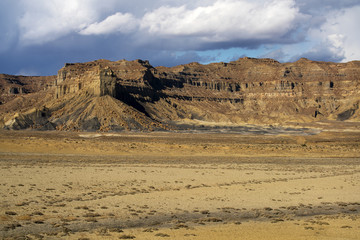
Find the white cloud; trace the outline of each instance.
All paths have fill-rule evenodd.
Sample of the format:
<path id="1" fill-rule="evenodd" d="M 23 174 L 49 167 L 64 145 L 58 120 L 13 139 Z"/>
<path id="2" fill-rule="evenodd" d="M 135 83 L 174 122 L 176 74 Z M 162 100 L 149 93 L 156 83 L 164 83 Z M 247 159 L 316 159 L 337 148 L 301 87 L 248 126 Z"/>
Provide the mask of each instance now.
<path id="1" fill-rule="evenodd" d="M 154 35 L 161 36 L 191 36 L 205 41 L 212 42 L 228 41 L 252 39 L 278 39 L 294 28 L 301 15 L 295 5 L 295 2 L 291 0 L 266 0 L 260 1 L 238 0 L 228 0 L 222 1 L 218 0 L 213 5 L 188 9 L 185 5 L 180 7 L 161 7 L 144 15 L 141 26 L 142 29 Z"/>
<path id="2" fill-rule="evenodd" d="M 358 24 L 360 21 L 360 6 L 355 6 L 355 7 L 329 12 L 327 16 L 327 21 L 318 29 L 312 29 L 310 32 L 310 39 L 314 41 L 320 39 L 321 43 L 320 43 L 322 51 L 325 51 L 325 49 L 335 57 L 342 59 L 343 62 L 354 60 L 360 60 L 360 46 L 359 41 L 360 37 L 360 33 L 357 29 L 359 28 Z M 311 51 L 314 53 L 318 52 L 315 46 Z"/>
<path id="3" fill-rule="evenodd" d="M 20 41 L 22 45 L 42 44 L 59 38 L 70 33 L 79 31 L 100 18 L 101 13 L 109 11 L 112 7 L 106 3 L 114 0 L 50 0 L 52 1 L 44 0 L 22 0 L 21 3 L 24 13 L 19 21 L 20 35 Z"/>
<path id="4" fill-rule="evenodd" d="M 88 61 L 98 58 L 107 58 L 114 59 L 121 58 L 134 59 L 138 58 L 149 59 L 154 63 L 168 66 L 185 62 L 194 58 L 205 59 L 209 56 L 219 59 L 230 59 L 234 56 L 267 56 L 287 61 L 303 56 L 317 60 L 336 61 L 348 61 L 360 58 L 360 33 L 357 29 L 360 21 L 360 0 L 187 0 L 59 0 L 0 0 L 0 66 L 5 73 L 11 69 L 15 73 L 22 69 L 34 69 L 40 73 L 42 68 L 49 74 L 49 65 L 61 64 L 67 59 L 79 61 Z M 174 57 L 179 50 L 186 57 L 180 58 Z M 107 35 L 104 39 L 93 35 Z"/>
<path id="5" fill-rule="evenodd" d="M 132 14 L 128 13 L 123 14 L 119 12 L 115 14 L 108 17 L 104 20 L 101 22 L 96 22 L 88 26 L 84 29 L 79 32 L 81 34 L 86 35 L 90 35 L 109 34 L 117 32 L 125 33 L 129 33 L 134 30 L 135 30 L 138 24 L 138 21 Z"/>
<path id="6" fill-rule="evenodd" d="M 25 45 L 41 44 L 55 40 L 72 33 L 79 33 L 83 35 L 96 35 L 118 33 L 126 34 L 135 33 L 142 35 L 150 34 L 154 43 L 159 39 L 166 39 L 175 40 L 177 46 L 178 37 L 191 38 L 194 46 L 199 46 L 203 43 L 232 42 L 244 41 L 275 42 L 286 40 L 288 34 L 295 29 L 304 17 L 296 6 L 295 0 L 259 0 L 255 1 L 247 0 L 200 0 L 193 2 L 185 0 L 181 1 L 182 6 L 166 0 L 154 1 L 154 5 L 161 7 L 144 9 L 141 15 L 138 11 L 136 16 L 130 11 L 134 10 L 128 6 L 122 11 L 120 1 L 110 0 L 22 0 L 23 8 L 25 12 L 19 21 L 20 29 L 20 44 Z M 144 43 L 140 41 L 133 41 L 140 45 Z M 160 6 L 165 3 L 173 6 Z M 134 4 L 144 2 L 140 0 L 133 3 Z"/>

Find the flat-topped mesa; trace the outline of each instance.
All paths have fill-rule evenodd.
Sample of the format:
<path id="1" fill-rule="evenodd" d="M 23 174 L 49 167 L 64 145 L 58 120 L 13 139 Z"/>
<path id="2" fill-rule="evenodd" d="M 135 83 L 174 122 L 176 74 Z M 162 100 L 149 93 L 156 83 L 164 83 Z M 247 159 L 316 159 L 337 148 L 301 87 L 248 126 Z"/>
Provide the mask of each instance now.
<path id="1" fill-rule="evenodd" d="M 302 59 L 296 62 L 283 64 L 271 59 L 240 58 L 239 60 L 227 63 L 213 63 L 206 65 L 191 63 L 170 68 L 162 67 L 153 68 L 148 61 L 137 60 L 131 61 L 122 60 L 114 62 L 106 60 L 99 60 L 87 63 L 66 64 L 58 73 L 55 98 L 59 98 L 70 93 L 75 93 L 81 91 L 91 95 L 98 96 L 108 95 L 120 99 L 123 94 L 133 94 L 140 98 L 149 98 L 159 91 L 164 90 L 171 94 L 182 95 L 203 95 L 208 96 L 213 94 L 218 95 L 217 91 L 224 91 L 230 94 L 229 98 L 270 97 L 285 96 L 290 97 L 337 96 L 347 96 L 360 93 L 355 86 L 359 85 L 360 62 L 352 62 L 343 64 L 335 63 L 318 62 Z M 200 88 L 206 91 L 199 92 Z M 207 90 L 216 91 L 211 93 Z"/>
<path id="2" fill-rule="evenodd" d="M 24 78 L 6 76 L 0 77 L 0 86 L 8 97 L 0 100 L 0 110 L 3 109 L 3 124 L 7 129 L 30 128 L 77 130 L 98 130 L 103 131 L 128 129 L 147 130 L 176 128 L 177 123 L 186 123 L 193 120 L 217 123 L 244 124 L 242 123 L 279 124 L 287 122 L 308 122 L 325 120 L 360 121 L 360 61 L 342 63 L 320 62 L 302 59 L 292 63 L 281 63 L 271 59 L 241 58 L 228 63 L 221 62 L 204 65 L 196 62 L 173 67 L 152 67 L 148 61 L 137 60 L 131 61 L 122 60 L 116 61 L 101 60 L 85 63 L 69 63 L 59 70 L 55 83 L 55 99 L 49 100 L 52 96 L 54 88 L 38 92 L 34 90 L 46 87 L 52 78 Z M 21 114 L 14 117 L 7 114 L 10 109 Z M 20 88 L 27 90 L 30 94 Z"/>
<path id="3" fill-rule="evenodd" d="M 293 96 L 306 95 L 313 96 L 313 94 L 332 94 L 345 95 L 354 90 L 354 86 L 360 82 L 357 77 L 360 73 L 360 62 L 353 62 L 341 64 L 335 63 L 316 62 L 305 59 L 301 59 L 296 62 L 283 64 L 271 59 L 262 59 L 243 58 L 229 63 L 215 63 L 204 65 L 193 63 L 166 69 L 162 68 L 167 78 L 175 78 L 186 84 L 207 89 L 232 92 L 236 94 L 256 94 L 263 93 L 272 96 L 285 93 L 289 93 Z"/>
<path id="4" fill-rule="evenodd" d="M 135 87 L 150 88 L 150 84 L 149 81 L 152 76 L 149 69 L 152 68 L 148 61 L 137 60 L 133 61 L 120 60 L 120 61 L 113 62 L 106 60 L 97 60 L 97 61 L 85 63 L 67 63 L 63 68 L 59 70 L 56 83 L 56 89 L 55 98 L 59 98 L 65 95 L 81 91 L 89 95 L 100 96 L 109 95 L 113 97 L 118 98 L 125 89 L 130 90 L 131 87 Z"/>
<path id="5" fill-rule="evenodd" d="M 214 110 L 206 109 L 211 101 L 214 108 L 219 102 L 224 105 L 219 109 L 227 115 L 246 121 L 253 119 L 260 122 L 276 122 L 286 120 L 295 120 L 312 121 L 322 119 L 343 119 L 344 113 L 350 113 L 352 119 L 356 119 L 356 112 L 358 108 L 360 97 L 360 61 L 344 63 L 320 62 L 304 59 L 291 63 L 280 63 L 271 59 L 240 58 L 239 60 L 227 63 L 213 63 L 206 65 L 192 63 L 169 68 L 163 67 L 157 67 L 158 75 L 154 75 L 164 81 L 180 82 L 182 87 L 167 88 L 163 90 L 169 98 L 186 99 L 188 104 L 199 110 L 196 114 L 199 119 L 199 112 L 206 117 Z M 180 102 L 173 101 L 176 106 L 180 106 Z"/>
<path id="6" fill-rule="evenodd" d="M 88 68 L 87 71 L 82 72 L 77 69 L 71 69 L 68 64 L 58 72 L 58 76 L 56 84 L 56 90 L 55 97 L 59 98 L 70 93 L 76 93 L 82 91 L 88 94 L 96 96 L 110 95 L 115 97 L 115 91 L 116 79 L 111 69 L 103 69 L 99 66 Z"/>
<path id="7" fill-rule="evenodd" d="M 192 100 L 201 101 L 229 102 L 241 110 L 239 114 L 250 116 L 262 108 L 263 115 L 270 114 L 274 115 L 286 108 L 287 114 L 291 116 L 304 115 L 316 117 L 329 116 L 346 104 L 349 99 L 360 96 L 359 86 L 360 62 L 339 63 L 319 62 L 304 59 L 291 63 L 280 63 L 272 59 L 241 58 L 228 63 L 214 63 L 203 65 L 196 62 L 168 68 L 164 67 L 153 68 L 148 61 L 137 60 L 131 61 L 122 60 L 114 62 L 102 60 L 86 63 L 67 64 L 59 70 L 56 85 L 56 98 L 73 93 L 82 92 L 88 95 L 99 96 L 109 95 L 126 103 L 144 112 L 143 106 L 148 109 L 153 107 L 152 103 L 162 98 L 171 101 L 178 99 L 186 99 L 189 104 Z"/>

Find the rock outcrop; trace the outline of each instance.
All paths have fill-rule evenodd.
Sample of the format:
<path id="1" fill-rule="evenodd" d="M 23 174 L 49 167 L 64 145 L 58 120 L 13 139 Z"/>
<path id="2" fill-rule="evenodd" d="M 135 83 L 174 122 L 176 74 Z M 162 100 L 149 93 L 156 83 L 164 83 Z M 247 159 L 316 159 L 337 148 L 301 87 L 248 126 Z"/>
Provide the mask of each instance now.
<path id="1" fill-rule="evenodd" d="M 211 121 L 211 117 L 207 117 L 208 114 L 212 115 L 220 113 L 222 119 L 232 122 L 274 123 L 288 121 L 314 121 L 328 119 L 337 120 L 358 119 L 358 109 L 360 93 L 359 86 L 360 62 L 356 61 L 342 64 L 336 63 L 316 62 L 305 59 L 292 63 L 280 63 L 271 59 L 260 59 L 242 58 L 237 61 L 226 63 L 217 63 L 206 65 L 202 65 L 195 63 L 167 69 L 163 68 L 159 78 L 165 79 L 177 79 L 185 86 L 181 88 L 165 89 L 166 94 L 174 99 L 188 99 L 191 106 L 197 109 L 198 114 L 193 117 Z M 209 111 L 217 105 L 219 110 Z M 210 104 L 210 108 L 205 107 Z M 352 114 L 343 114 L 347 112 Z"/>
<path id="2" fill-rule="evenodd" d="M 325 120 L 344 121 L 360 121 L 360 61 L 345 63 L 317 62 L 303 59 L 293 63 L 280 63 L 271 59 L 242 58 L 228 63 L 215 63 L 204 65 L 193 63 L 168 68 L 151 66 L 148 61 L 137 60 L 133 61 L 122 60 L 114 62 L 102 60 L 86 63 L 66 64 L 59 72 L 53 83 L 53 87 L 48 83 L 42 94 L 48 93 L 52 98 L 45 98 L 46 102 L 38 102 L 35 110 L 29 110 L 14 117 L 9 114 L 3 117 L 4 127 L 11 129 L 29 128 L 71 130 L 147 130 L 176 129 L 180 124 L 198 121 L 216 124 L 240 124 L 245 123 L 268 124 L 282 124 L 286 122 L 308 122 Z M 28 95 L 26 88 L 12 86 L 7 94 L 18 95 Z M 43 117 L 33 117 L 43 112 L 48 109 Z M 8 113 L 19 111 L 15 108 Z"/>
<path id="3" fill-rule="evenodd" d="M 17 76 L 5 74 L 0 74 L 0 101 L 2 104 L 6 103 L 23 94 L 28 94 L 38 92 L 43 90 L 47 90 L 55 85 L 56 76 Z"/>

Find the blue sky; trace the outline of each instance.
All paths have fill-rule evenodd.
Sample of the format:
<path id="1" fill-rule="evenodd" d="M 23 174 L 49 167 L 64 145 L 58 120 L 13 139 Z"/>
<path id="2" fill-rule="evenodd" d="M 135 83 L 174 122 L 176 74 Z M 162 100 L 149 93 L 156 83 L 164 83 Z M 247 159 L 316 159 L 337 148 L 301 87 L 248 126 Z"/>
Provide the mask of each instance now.
<path id="1" fill-rule="evenodd" d="M 360 0 L 201 0 L 131 0 L 0 0 L 0 73 L 27 75 L 53 75 L 67 62 L 84 62 L 99 59 L 120 60 L 147 59 L 154 66 L 171 66 L 195 61 L 203 63 L 232 61 L 244 56 L 264 58 L 269 57 L 282 62 L 295 61 L 304 56 L 313 60 L 344 62 L 360 59 Z"/>

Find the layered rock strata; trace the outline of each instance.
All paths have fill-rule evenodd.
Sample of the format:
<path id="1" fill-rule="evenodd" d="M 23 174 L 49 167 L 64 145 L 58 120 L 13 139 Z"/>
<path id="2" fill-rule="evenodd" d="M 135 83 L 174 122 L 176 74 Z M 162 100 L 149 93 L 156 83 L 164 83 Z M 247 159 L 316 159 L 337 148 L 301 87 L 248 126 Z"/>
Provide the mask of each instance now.
<path id="1" fill-rule="evenodd" d="M 49 110 L 45 115 L 47 127 L 52 126 L 57 129 L 86 130 L 145 130 L 176 129 L 179 124 L 193 122 L 220 124 L 241 124 L 245 123 L 268 124 L 283 124 L 287 122 L 308 122 L 325 120 L 344 121 L 359 121 L 360 85 L 360 61 L 345 63 L 317 62 L 303 59 L 293 63 L 280 63 L 271 59 L 262 59 L 243 58 L 229 63 L 214 63 L 206 65 L 192 63 L 169 68 L 151 66 L 148 61 L 137 60 L 133 61 L 122 60 L 114 62 L 102 60 L 86 63 L 67 64 L 58 72 L 53 89 L 53 98 L 41 107 Z M 14 128 L 16 122 L 15 118 L 9 118 L 5 127 Z"/>

